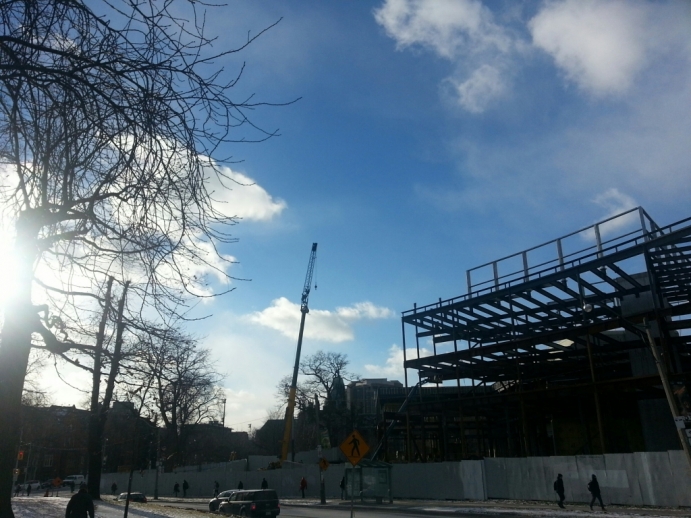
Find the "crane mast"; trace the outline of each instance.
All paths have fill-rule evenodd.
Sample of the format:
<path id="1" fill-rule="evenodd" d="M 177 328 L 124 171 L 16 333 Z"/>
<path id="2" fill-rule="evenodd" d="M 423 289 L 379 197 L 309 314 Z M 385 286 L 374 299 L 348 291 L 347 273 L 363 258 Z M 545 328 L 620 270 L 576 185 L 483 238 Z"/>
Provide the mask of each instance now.
<path id="1" fill-rule="evenodd" d="M 313 242 L 301 299 L 301 317 L 294 368 L 285 417 L 285 426 L 282 444 L 281 463 L 287 459 L 288 451 L 291 440 L 292 425 L 296 398 L 296 392 L 303 335 L 306 315 L 309 311 L 308 302 L 316 258 L 317 244 Z"/>

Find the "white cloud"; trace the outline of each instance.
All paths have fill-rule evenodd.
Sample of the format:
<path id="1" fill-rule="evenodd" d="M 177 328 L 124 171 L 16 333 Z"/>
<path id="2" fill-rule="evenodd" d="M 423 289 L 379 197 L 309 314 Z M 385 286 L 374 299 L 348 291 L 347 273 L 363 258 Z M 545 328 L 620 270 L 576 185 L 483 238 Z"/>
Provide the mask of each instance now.
<path id="1" fill-rule="evenodd" d="M 651 39 L 646 22 L 650 8 L 641 2 L 617 0 L 566 0 L 559 2 L 546 3 L 543 8 L 529 23 L 534 45 L 551 55 L 558 67 L 563 70 L 567 78 L 583 89 L 598 96 L 625 92 L 631 85 L 637 74 L 646 64 Z"/>
<path id="2" fill-rule="evenodd" d="M 376 306 L 369 302 L 362 302 L 349 307 L 338 307 L 335 312 L 324 310 L 311 309 L 308 315 L 309 325 L 305 325 L 304 337 L 334 343 L 339 343 L 354 340 L 353 323 L 358 320 L 391 318 L 396 314 L 390 309 Z M 247 316 L 250 321 L 278 331 L 285 336 L 296 339 L 298 334 L 301 315 L 299 304 L 292 302 L 283 296 L 272 301 L 271 306 Z"/>
<path id="3" fill-rule="evenodd" d="M 374 11 L 375 19 L 396 42 L 398 49 L 419 45 L 450 61 L 457 70 L 444 82 L 450 86 L 453 99 L 462 108 L 472 113 L 481 113 L 509 89 L 512 64 L 508 58 L 524 46 L 522 42 L 507 29 L 495 23 L 493 13 L 478 0 L 386 0 L 382 7 Z"/>
<path id="4" fill-rule="evenodd" d="M 621 192 L 616 188 L 611 188 L 597 195 L 593 200 L 594 203 L 606 209 L 607 211 L 605 218 L 610 217 L 635 207 L 637 206 L 636 201 L 630 196 Z"/>
<path id="5" fill-rule="evenodd" d="M 481 113 L 496 99 L 502 96 L 507 88 L 506 79 L 496 67 L 485 64 L 474 71 L 470 78 L 459 84 L 454 84 L 457 94 L 459 104 L 471 113 Z"/>
<path id="6" fill-rule="evenodd" d="M 375 377 L 385 377 L 391 379 L 399 379 L 403 377 L 403 352 L 402 348 L 394 344 L 389 349 L 389 354 L 384 365 L 365 364 L 364 368 L 367 373 L 367 375 Z"/>
<path id="7" fill-rule="evenodd" d="M 349 307 L 340 307 L 336 309 L 336 314 L 340 317 L 347 320 L 374 319 L 383 319 L 395 317 L 395 312 L 388 308 L 376 306 L 370 302 L 361 302 Z"/>
<path id="8" fill-rule="evenodd" d="M 375 10 L 375 19 L 397 43 L 399 49 L 414 45 L 421 45 L 433 49 L 438 55 L 450 59 L 456 58 L 459 53 L 468 51 L 475 52 L 489 48 L 494 48 L 506 53 L 511 46 L 511 40 L 505 33 L 502 28 L 494 23 L 491 11 L 478 0 L 387 0 L 381 8 Z"/>
<path id="9" fill-rule="evenodd" d="M 606 210 L 606 214 L 600 220 L 612 217 L 627 211 L 638 206 L 637 202 L 630 196 L 621 192 L 616 188 L 611 188 L 595 196 L 592 202 Z M 600 233 L 603 238 L 621 232 L 626 229 L 635 225 L 640 227 L 640 220 L 638 210 L 620 217 L 613 219 L 602 224 L 599 229 Z M 595 237 L 593 232 L 592 238 Z"/>
<path id="10" fill-rule="evenodd" d="M 236 216 L 247 220 L 258 221 L 268 221 L 279 215 L 288 206 L 284 200 L 273 198 L 268 192 L 247 175 L 233 170 L 226 166 L 218 166 L 218 173 L 210 170 L 207 177 L 209 183 L 208 188 L 215 203 L 215 208 L 227 216 Z"/>
<path id="11" fill-rule="evenodd" d="M 391 379 L 397 379 L 402 380 L 404 377 L 404 371 L 403 367 L 404 361 L 403 349 L 399 346 L 395 344 L 389 348 L 387 358 L 384 365 L 369 364 L 365 364 L 364 368 L 368 376 L 375 377 L 385 377 Z M 409 348 L 406 350 L 407 358 L 409 359 L 418 357 L 416 348 Z M 426 357 L 431 355 L 432 351 L 424 347 L 420 347 L 420 357 Z"/>

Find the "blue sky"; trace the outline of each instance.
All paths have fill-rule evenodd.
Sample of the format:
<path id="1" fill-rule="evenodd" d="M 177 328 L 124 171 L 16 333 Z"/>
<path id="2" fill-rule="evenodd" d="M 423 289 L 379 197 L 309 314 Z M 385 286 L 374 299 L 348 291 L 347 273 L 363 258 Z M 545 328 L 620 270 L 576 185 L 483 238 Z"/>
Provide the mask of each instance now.
<path id="1" fill-rule="evenodd" d="M 317 289 L 311 295 L 303 352 L 310 355 L 319 349 L 347 353 L 360 376 L 402 378 L 400 311 L 465 292 L 465 270 L 578 229 L 624 209 L 641 205 L 662 225 L 691 215 L 691 4 L 684 1 L 499 1 L 387 0 L 348 2 L 235 1 L 214 11 L 207 24 L 219 49 L 239 44 L 282 17 L 281 22 L 244 51 L 222 63 L 230 74 L 244 59 L 246 67 L 235 96 L 255 93 L 260 101 L 281 102 L 302 98 L 290 106 L 257 110 L 252 119 L 269 130 L 280 128 L 281 136 L 262 143 L 230 146 L 220 151 L 243 161 L 230 166 L 240 179 L 257 182 L 255 187 L 237 187 L 228 199 L 245 219 L 233 231 L 241 241 L 222 250 L 239 261 L 229 273 L 252 281 L 237 282 L 235 291 L 199 309 L 214 314 L 195 330 L 218 359 L 219 370 L 227 373 L 228 425 L 238 429 L 261 425 L 274 401 L 275 383 L 292 369 L 299 316 L 299 304 L 311 243 L 318 242 Z M 66 390 L 54 400 L 60 404 L 74 397 Z"/>

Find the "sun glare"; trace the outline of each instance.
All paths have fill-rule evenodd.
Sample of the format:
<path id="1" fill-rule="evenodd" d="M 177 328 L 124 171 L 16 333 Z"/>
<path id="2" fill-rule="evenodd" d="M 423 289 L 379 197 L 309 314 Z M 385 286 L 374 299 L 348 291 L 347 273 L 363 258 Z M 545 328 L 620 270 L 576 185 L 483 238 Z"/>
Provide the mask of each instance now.
<path id="1" fill-rule="evenodd" d="M 7 302 L 9 301 L 15 292 L 17 267 L 13 250 L 13 239 L 11 234 L 4 225 L 0 225 L 0 309 L 3 313 Z"/>

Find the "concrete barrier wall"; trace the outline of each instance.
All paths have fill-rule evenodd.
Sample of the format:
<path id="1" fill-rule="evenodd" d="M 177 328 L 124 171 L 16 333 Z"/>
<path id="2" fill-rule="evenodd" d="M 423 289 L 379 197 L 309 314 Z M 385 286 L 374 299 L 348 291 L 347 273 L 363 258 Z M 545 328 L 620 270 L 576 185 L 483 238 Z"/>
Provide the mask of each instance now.
<path id="1" fill-rule="evenodd" d="M 670 452 L 519 458 L 488 458 L 476 461 L 398 464 L 392 465 L 393 498 L 445 499 L 462 500 L 510 499 L 554 501 L 553 483 L 558 473 L 563 474 L 567 502 L 589 502 L 591 497 L 586 487 L 593 473 L 597 476 L 605 504 L 649 505 L 674 507 L 691 505 L 691 472 L 683 452 L 675 450 Z M 308 483 L 306 496 L 312 498 L 319 497 L 319 468 L 315 463 L 295 464 L 290 469 L 272 470 L 241 470 L 254 464 L 264 468 L 264 458 L 256 458 L 247 463 L 238 462 L 199 468 L 194 471 L 182 470 L 172 473 L 159 474 L 159 496 L 172 496 L 175 481 L 182 485 L 185 479 L 190 485 L 188 497 L 212 497 L 215 480 L 219 482 L 220 490 L 235 489 L 242 480 L 245 489 L 259 489 L 264 476 L 280 498 L 298 498 L 300 479 L 304 476 Z M 327 498 L 340 498 L 340 483 L 345 471 L 345 464 L 331 464 L 324 475 Z M 134 473 L 132 491 L 141 491 L 150 496 L 154 495 L 155 471 L 146 471 Z M 119 493 L 127 490 L 128 473 L 103 474 L 101 488 L 102 494 L 109 494 L 111 484 L 116 481 Z"/>

